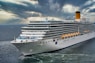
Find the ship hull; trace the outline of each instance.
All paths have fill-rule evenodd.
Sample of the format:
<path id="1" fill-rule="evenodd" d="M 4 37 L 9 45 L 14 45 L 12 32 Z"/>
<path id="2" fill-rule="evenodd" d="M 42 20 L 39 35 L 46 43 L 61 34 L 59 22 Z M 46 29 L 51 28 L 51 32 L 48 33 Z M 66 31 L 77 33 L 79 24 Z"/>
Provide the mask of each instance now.
<path id="1" fill-rule="evenodd" d="M 47 52 L 57 50 L 71 46 L 85 41 L 90 39 L 95 38 L 95 32 L 90 32 L 92 33 L 88 33 L 86 34 L 73 37 L 64 39 L 56 39 L 54 40 L 56 41 L 52 41 L 55 39 L 48 39 L 42 41 L 34 42 L 18 43 L 15 42 L 13 43 L 19 50 L 20 51 L 25 55 L 37 54 L 38 53 Z"/>

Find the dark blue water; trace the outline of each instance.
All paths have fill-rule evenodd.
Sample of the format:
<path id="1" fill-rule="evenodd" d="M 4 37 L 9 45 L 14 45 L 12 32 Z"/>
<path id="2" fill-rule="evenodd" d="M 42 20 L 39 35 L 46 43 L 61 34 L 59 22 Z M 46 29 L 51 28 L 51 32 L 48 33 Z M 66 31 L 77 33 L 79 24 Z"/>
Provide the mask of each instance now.
<path id="1" fill-rule="evenodd" d="M 20 29 L 22 28 L 19 28 L 25 25 L 0 25 L 0 63 L 95 63 L 95 39 L 92 39 L 76 45 L 69 47 L 68 48 L 53 52 L 38 54 L 27 57 L 21 56 L 19 55 L 21 54 L 15 46 L 10 43 L 10 41 L 14 39 L 14 35 L 16 37 L 18 37 L 20 33 Z"/>

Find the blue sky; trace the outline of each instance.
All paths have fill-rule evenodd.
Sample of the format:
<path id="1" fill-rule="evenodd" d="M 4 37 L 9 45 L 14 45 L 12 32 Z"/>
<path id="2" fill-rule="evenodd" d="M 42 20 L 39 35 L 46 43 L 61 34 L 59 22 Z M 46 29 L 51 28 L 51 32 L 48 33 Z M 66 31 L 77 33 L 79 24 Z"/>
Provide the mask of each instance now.
<path id="1" fill-rule="evenodd" d="M 87 17 L 94 17 L 95 7 L 95 0 L 0 0 L 0 24 L 5 23 L 15 23 L 13 24 L 18 23 L 27 23 L 27 18 L 31 17 L 46 16 L 54 17 L 58 18 L 69 19 L 67 18 L 72 19 L 74 17 L 75 13 L 76 10 L 77 12 L 77 10 L 81 12 L 81 14 Z M 93 19 L 94 21 L 94 18 Z"/>

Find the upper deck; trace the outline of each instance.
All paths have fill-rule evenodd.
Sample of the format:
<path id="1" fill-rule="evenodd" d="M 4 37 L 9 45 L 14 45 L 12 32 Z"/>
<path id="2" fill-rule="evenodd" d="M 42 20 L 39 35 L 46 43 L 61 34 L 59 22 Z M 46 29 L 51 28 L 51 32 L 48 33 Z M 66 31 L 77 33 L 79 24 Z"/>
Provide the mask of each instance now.
<path id="1" fill-rule="evenodd" d="M 25 40 L 29 40 L 36 41 L 48 38 L 59 38 L 63 35 L 67 35 L 66 34 L 69 36 L 74 35 L 75 37 L 75 35 L 88 33 L 89 30 L 89 32 L 93 31 L 94 26 L 93 25 L 92 23 L 79 22 L 73 21 L 69 22 L 71 21 L 65 22 L 67 21 L 29 21 L 31 22 L 27 25 L 28 26 L 22 27 L 22 33 L 20 35 L 17 39 Z M 86 31 L 88 32 L 85 32 Z"/>

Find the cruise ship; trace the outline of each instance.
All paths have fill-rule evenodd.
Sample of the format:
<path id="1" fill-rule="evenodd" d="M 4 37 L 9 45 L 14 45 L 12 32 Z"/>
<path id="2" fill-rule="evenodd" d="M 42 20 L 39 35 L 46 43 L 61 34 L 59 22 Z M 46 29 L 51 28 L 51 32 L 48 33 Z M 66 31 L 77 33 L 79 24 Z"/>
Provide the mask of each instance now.
<path id="1" fill-rule="evenodd" d="M 35 21 L 30 21 L 30 22 L 27 26 L 23 27 L 22 26 L 21 33 L 15 40 L 11 41 L 11 43 L 15 45 L 23 55 L 30 55 L 40 53 L 46 52 L 53 51 L 65 48 L 70 46 L 75 45 L 77 44 L 93 38 L 95 38 L 95 25 L 92 23 L 87 21 L 83 21 L 80 19 L 81 15 L 80 17 L 80 13 L 78 10 L 75 15 L 76 15 L 75 18 L 76 19 L 72 22 L 73 21 L 55 21 L 51 20 Z"/>

